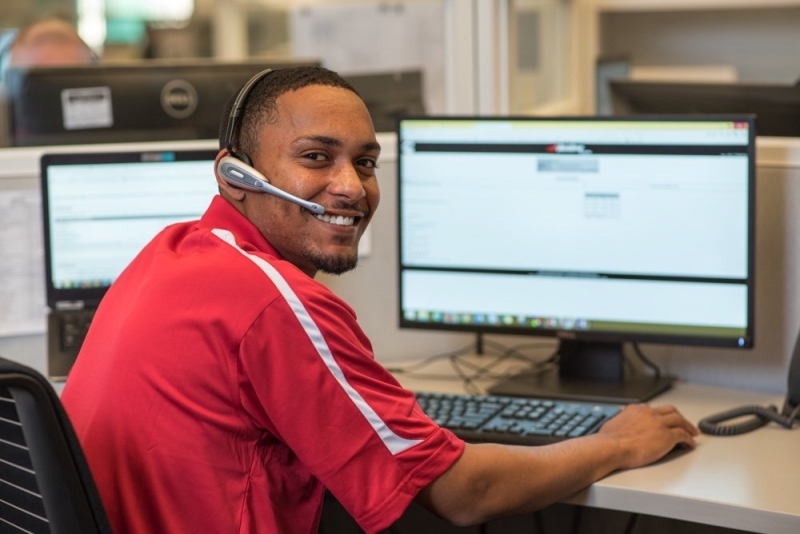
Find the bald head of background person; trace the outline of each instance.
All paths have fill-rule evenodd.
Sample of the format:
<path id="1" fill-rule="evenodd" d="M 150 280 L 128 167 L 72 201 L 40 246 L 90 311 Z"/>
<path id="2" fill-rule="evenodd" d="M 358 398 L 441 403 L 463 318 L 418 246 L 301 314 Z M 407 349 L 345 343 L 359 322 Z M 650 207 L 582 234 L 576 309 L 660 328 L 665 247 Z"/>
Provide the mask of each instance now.
<path id="1" fill-rule="evenodd" d="M 0 46 L 0 147 L 9 146 L 10 142 L 8 127 L 9 120 L 6 102 L 8 98 L 6 71 L 11 68 L 22 69 L 29 67 L 79 65 L 94 63 L 97 58 L 93 51 L 81 38 L 74 25 L 67 20 L 59 17 L 47 17 L 32 23 L 19 30 L 7 46 Z"/>
<path id="2" fill-rule="evenodd" d="M 89 63 L 93 62 L 96 57 L 90 47 L 82 40 L 74 26 L 66 20 L 59 18 L 48 18 L 36 22 L 20 30 L 9 49 L 7 67 L 71 65 Z"/>

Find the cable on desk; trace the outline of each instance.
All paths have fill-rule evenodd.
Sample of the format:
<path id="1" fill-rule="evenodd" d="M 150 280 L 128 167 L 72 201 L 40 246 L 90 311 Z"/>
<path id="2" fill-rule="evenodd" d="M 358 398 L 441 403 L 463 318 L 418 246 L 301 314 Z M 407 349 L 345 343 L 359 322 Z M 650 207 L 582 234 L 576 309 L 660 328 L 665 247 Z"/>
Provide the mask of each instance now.
<path id="1" fill-rule="evenodd" d="M 632 345 L 635 353 L 642 363 L 649 367 L 653 372 L 655 377 L 658 378 L 662 376 L 660 367 L 644 355 L 639 346 L 635 341 Z"/>
<path id="2" fill-rule="evenodd" d="M 419 362 L 404 366 L 386 368 L 391 373 L 400 374 L 419 379 L 457 379 L 463 382 L 464 389 L 470 393 L 477 394 L 482 394 L 481 390 L 474 382 L 481 379 L 498 380 L 505 379 L 518 373 L 520 369 L 511 369 L 500 372 L 493 372 L 498 365 L 509 360 L 517 360 L 525 363 L 526 367 L 538 368 L 543 372 L 548 369 L 557 359 L 557 354 L 552 354 L 542 361 L 521 353 L 521 349 L 549 347 L 553 345 L 545 343 L 530 343 L 509 347 L 495 341 L 482 339 L 483 348 L 491 348 L 493 353 L 489 355 L 485 353 L 475 359 L 467 359 L 462 356 L 474 354 L 475 345 L 471 343 L 463 348 L 429 357 Z M 444 359 L 448 360 L 455 373 L 455 378 L 452 374 L 420 373 L 420 370 Z"/>
<path id="3" fill-rule="evenodd" d="M 544 360 L 535 360 L 530 357 L 519 352 L 523 349 L 534 348 L 534 349 L 543 348 L 551 348 L 553 344 L 540 342 L 530 342 L 532 343 L 519 344 L 505 349 L 505 353 L 510 357 L 538 365 L 554 363 L 558 360 L 558 350 L 553 351 L 551 355 Z"/>
<path id="4" fill-rule="evenodd" d="M 443 359 L 448 359 L 456 356 L 473 353 L 474 349 L 474 344 L 471 343 L 467 346 L 457 350 L 431 356 L 419 362 L 401 367 L 391 367 L 387 368 L 388 371 L 395 374 L 410 374 L 415 372 L 415 370 L 423 368 Z"/>
<path id="5" fill-rule="evenodd" d="M 482 393 L 481 389 L 473 382 L 480 376 L 471 376 L 467 374 L 459 367 L 457 358 L 452 358 L 450 361 L 452 367 L 456 373 L 458 377 L 462 380 L 462 384 L 465 391 L 474 394 L 480 394 Z"/>
<path id="6" fill-rule="evenodd" d="M 623 363 L 624 371 L 629 374 L 632 375 L 638 374 L 638 370 L 635 366 L 632 358 L 623 352 L 622 365 Z"/>
<path id="7" fill-rule="evenodd" d="M 499 343 L 492 343 L 497 350 L 503 351 L 493 357 L 487 363 L 479 363 L 487 359 L 485 356 L 477 359 L 479 361 L 465 360 L 458 362 L 465 367 L 471 368 L 474 372 L 473 379 L 483 378 L 496 380 L 508 378 L 509 375 L 517 373 L 521 369 L 512 369 L 503 371 L 497 374 L 490 372 L 500 364 L 508 360 L 518 360 L 522 362 L 527 366 L 540 367 L 544 365 L 548 365 L 554 362 L 556 355 L 552 355 L 544 360 L 539 360 L 523 354 L 519 353 L 519 347 L 513 347 L 509 348 Z M 527 347 L 537 347 L 550 346 L 540 343 L 538 344 L 528 344 Z"/>

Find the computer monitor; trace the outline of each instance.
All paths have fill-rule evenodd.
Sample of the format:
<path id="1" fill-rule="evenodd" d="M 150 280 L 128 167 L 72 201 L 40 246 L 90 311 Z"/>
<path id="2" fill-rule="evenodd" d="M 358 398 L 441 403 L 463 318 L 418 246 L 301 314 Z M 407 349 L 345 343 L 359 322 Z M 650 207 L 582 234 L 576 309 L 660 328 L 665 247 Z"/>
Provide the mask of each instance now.
<path id="1" fill-rule="evenodd" d="M 732 83 L 692 83 L 641 81 L 615 79 L 610 82 L 612 108 L 615 115 L 650 114 L 692 114 L 756 114 L 758 134 L 762 136 L 800 137 L 800 87 L 782 84 Z"/>
<path id="2" fill-rule="evenodd" d="M 56 309 L 65 304 L 79 303 L 81 307 L 95 307 L 116 278 L 148 241 L 169 224 L 199 218 L 217 192 L 213 165 L 217 150 L 147 150 L 134 151 L 55 153 L 45 153 L 41 158 L 41 186 L 45 260 L 45 285 L 48 308 Z"/>
<path id="3" fill-rule="evenodd" d="M 748 348 L 754 344 L 754 117 L 669 117 L 554 118 L 532 117 L 408 117 L 398 122 L 399 324 L 401 328 L 556 337 L 560 340 L 558 373 L 524 373 L 492 388 L 491 393 L 631 402 L 649 399 L 670 387 L 666 377 L 630 376 L 624 372 L 623 343 L 644 342 Z"/>
<path id="4" fill-rule="evenodd" d="M 100 151 L 47 153 L 41 156 L 41 190 L 45 261 L 45 289 L 47 305 L 47 347 L 48 375 L 53 379 L 62 379 L 67 376 L 81 347 L 94 313 L 105 293 L 139 251 L 159 232 L 169 224 L 200 218 L 217 191 L 213 165 L 217 149 L 157 148 L 158 143 L 151 143 L 147 148 Z"/>
<path id="5" fill-rule="evenodd" d="M 94 65 L 41 67 L 8 70 L 6 76 L 9 112 L 9 144 L 13 146 L 36 146 L 208 139 L 217 138 L 221 117 L 228 99 L 252 76 L 263 69 L 302 65 L 319 65 L 318 60 L 297 60 L 226 62 L 206 60 L 150 60 L 127 63 L 99 63 Z"/>
<path id="6" fill-rule="evenodd" d="M 422 72 L 417 69 L 407 71 L 386 72 L 352 75 L 344 75 L 345 79 L 354 87 L 364 101 L 371 115 L 376 132 L 393 132 L 396 128 L 396 121 L 400 116 L 409 115 L 420 115 L 426 113 L 423 97 L 423 87 Z"/>

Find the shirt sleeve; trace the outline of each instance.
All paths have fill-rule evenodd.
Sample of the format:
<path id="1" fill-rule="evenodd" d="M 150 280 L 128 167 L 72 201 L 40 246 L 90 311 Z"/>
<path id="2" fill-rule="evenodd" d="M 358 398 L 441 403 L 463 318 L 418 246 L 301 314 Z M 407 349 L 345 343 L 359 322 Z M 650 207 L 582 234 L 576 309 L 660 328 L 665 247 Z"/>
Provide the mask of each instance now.
<path id="1" fill-rule="evenodd" d="M 321 285 L 310 282 L 272 302 L 248 331 L 240 347 L 240 385 L 244 407 L 258 425 L 287 445 L 306 466 L 334 495 L 365 531 L 374 532 L 387 528 L 399 518 L 418 492 L 448 469 L 463 452 L 464 444 L 450 432 L 439 427 L 420 410 L 413 393 L 403 388 L 374 358 L 369 341 L 358 325 L 353 310 Z"/>

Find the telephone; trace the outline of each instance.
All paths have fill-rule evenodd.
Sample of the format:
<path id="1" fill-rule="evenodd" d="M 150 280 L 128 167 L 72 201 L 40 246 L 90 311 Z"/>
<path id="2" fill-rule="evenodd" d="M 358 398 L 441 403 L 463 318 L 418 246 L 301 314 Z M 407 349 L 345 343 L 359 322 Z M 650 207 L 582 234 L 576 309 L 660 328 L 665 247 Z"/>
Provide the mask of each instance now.
<path id="1" fill-rule="evenodd" d="M 699 422 L 698 427 L 703 433 L 721 436 L 730 436 L 746 433 L 761 427 L 771 422 L 775 422 L 787 428 L 791 428 L 800 413 L 800 334 L 798 334 L 788 372 L 788 391 L 782 408 L 779 413 L 776 406 L 744 406 L 706 417 Z M 731 420 L 748 416 L 752 416 L 738 423 L 725 423 Z"/>

